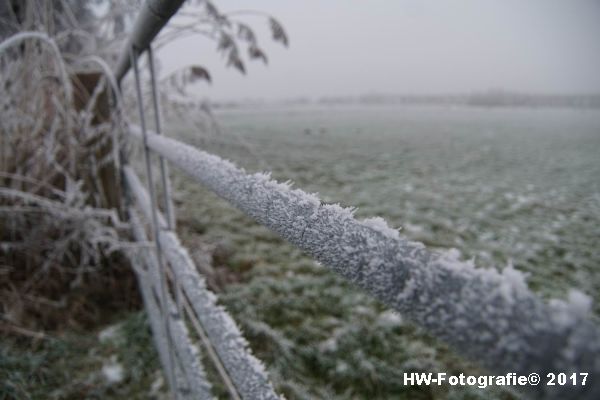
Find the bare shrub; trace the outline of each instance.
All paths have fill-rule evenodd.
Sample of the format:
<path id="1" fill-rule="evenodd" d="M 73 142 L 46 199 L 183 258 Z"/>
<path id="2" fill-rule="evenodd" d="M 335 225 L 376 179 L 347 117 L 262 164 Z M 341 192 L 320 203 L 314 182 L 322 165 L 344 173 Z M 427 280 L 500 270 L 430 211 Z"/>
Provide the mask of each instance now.
<path id="1" fill-rule="evenodd" d="M 0 100 L 0 212 L 0 307 L 4 327 L 56 328 L 63 323 L 70 325 L 84 325 L 97 319 L 102 302 L 122 301 L 132 293 L 120 295 L 114 290 L 110 291 L 114 299 L 101 295 L 111 285 L 134 287 L 133 275 L 115 251 L 125 245 L 119 237 L 126 227 L 119 219 L 120 197 L 114 147 L 120 147 L 121 138 L 117 135 L 119 122 L 109 110 L 107 82 L 100 74 L 83 71 L 75 72 L 74 68 L 66 63 L 69 53 L 58 48 L 75 48 L 80 52 L 86 41 L 70 41 L 66 47 L 64 38 L 75 33 L 77 28 L 64 23 L 62 30 L 52 30 L 49 21 L 57 18 L 57 10 L 50 7 L 35 8 L 37 2 L 24 2 L 26 19 L 14 28 L 20 32 L 0 44 L 0 86 L 4 90 Z M 69 19 L 68 2 L 58 2 L 64 5 L 62 17 Z"/>
<path id="2" fill-rule="evenodd" d="M 129 147 L 122 134 L 127 117 L 135 108 L 136 101 L 130 98 L 129 82 L 124 82 L 125 100 L 120 94 L 110 73 L 110 65 L 116 63 L 141 1 L 108 0 L 101 2 L 70 0 L 30 0 L 22 1 L 6 0 L 0 8 L 0 85 L 3 94 L 0 98 L 0 295 L 1 328 L 54 328 L 64 325 L 85 325 L 98 319 L 102 308 L 137 302 L 137 293 L 127 289 L 135 287 L 132 271 L 116 251 L 127 245 L 128 229 L 124 222 L 120 176 L 120 158 L 129 156 Z M 267 21 L 274 40 L 288 46 L 288 39 L 280 24 L 268 15 L 254 11 L 222 13 L 209 0 L 193 2 L 178 15 L 179 19 L 161 34 L 154 45 L 157 49 L 175 38 L 194 33 L 215 42 L 227 65 L 245 73 L 245 59 L 267 61 L 267 55 L 259 48 L 256 36 L 250 27 L 234 17 L 256 14 Z M 210 81 L 210 74 L 203 66 L 193 65 L 180 70 L 162 80 L 160 98 L 170 103 L 174 92 L 186 97 L 186 86 L 201 80 Z M 206 116 L 205 130 L 215 132 L 218 128 L 206 103 L 200 109 Z"/>

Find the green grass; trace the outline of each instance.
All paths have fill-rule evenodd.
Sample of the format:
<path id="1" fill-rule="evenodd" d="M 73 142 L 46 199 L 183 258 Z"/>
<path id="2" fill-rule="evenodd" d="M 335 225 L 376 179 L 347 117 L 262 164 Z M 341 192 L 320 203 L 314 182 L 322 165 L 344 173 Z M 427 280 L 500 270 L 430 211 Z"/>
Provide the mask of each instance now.
<path id="1" fill-rule="evenodd" d="M 160 368 L 144 312 L 138 312 L 125 315 L 115 319 L 115 334 L 110 339 L 100 340 L 98 330 L 88 332 L 70 333 L 47 339 L 34 341 L 22 338 L 4 338 L 0 343 L 0 399 L 149 399 L 152 385 L 161 375 Z M 123 380 L 118 383 L 108 383 L 102 372 L 102 367 L 113 360 L 121 364 L 124 371 Z"/>

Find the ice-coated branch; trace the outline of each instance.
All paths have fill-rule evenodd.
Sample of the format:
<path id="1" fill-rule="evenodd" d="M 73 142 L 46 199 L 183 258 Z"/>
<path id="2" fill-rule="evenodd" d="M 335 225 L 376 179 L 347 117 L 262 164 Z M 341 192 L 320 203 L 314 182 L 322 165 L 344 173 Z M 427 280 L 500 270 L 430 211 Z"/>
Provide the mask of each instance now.
<path id="1" fill-rule="evenodd" d="M 578 292 L 572 292 L 568 301 L 552 300 L 547 304 L 529 290 L 522 274 L 510 267 L 501 271 L 475 268 L 472 262 L 461 261 L 449 254 L 443 255 L 432 253 L 421 244 L 406 240 L 379 219 L 360 221 L 354 218 L 353 211 L 336 205 L 324 204 L 315 196 L 274 181 L 265 173 L 248 174 L 230 162 L 167 137 L 148 134 L 148 146 L 188 174 L 261 224 L 265 225 L 285 239 L 413 321 L 463 354 L 496 373 L 539 374 L 543 380 L 548 372 L 587 372 L 596 377 L 585 386 L 548 386 L 543 384 L 525 387 L 533 397 L 569 399 L 600 399 L 600 330 L 589 318 L 589 298 Z M 131 133 L 140 139 L 140 130 L 132 125 Z"/>
<path id="2" fill-rule="evenodd" d="M 240 395 L 243 399 L 270 400 L 279 399 L 268 379 L 262 363 L 251 354 L 247 344 L 235 322 L 222 306 L 217 305 L 215 295 L 207 289 L 204 279 L 199 275 L 195 266 L 188 253 L 180 243 L 176 235 L 171 231 L 165 230 L 166 222 L 163 216 L 159 214 L 159 225 L 163 228 L 159 232 L 159 238 L 167 259 L 177 279 L 190 303 L 219 358 Z M 147 219 L 151 218 L 151 205 L 149 195 L 142 185 L 139 179 L 131 167 L 124 167 L 124 173 L 125 181 L 138 206 Z"/>

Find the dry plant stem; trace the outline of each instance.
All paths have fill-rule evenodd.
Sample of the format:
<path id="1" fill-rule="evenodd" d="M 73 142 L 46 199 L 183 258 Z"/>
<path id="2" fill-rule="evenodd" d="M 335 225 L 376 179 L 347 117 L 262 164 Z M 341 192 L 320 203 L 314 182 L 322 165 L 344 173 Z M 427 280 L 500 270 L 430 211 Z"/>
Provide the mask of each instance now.
<path id="1" fill-rule="evenodd" d="M 39 339 L 48 340 L 53 338 L 42 332 L 38 332 L 30 330 L 26 328 L 21 327 L 17 325 L 0 325 L 0 330 L 10 333 L 16 334 L 20 336 L 24 336 L 29 338 L 36 339 L 41 340 Z"/>
<path id="2" fill-rule="evenodd" d="M 63 61 L 60 51 L 54 40 L 44 33 L 27 31 L 29 32 L 20 32 L 8 38 L 1 43 L 0 44 L 0 56 L 9 48 L 25 40 L 36 39 L 48 45 L 54 54 L 58 66 L 61 74 L 61 78 L 63 82 L 67 104 L 71 105 L 73 104 L 72 93 L 72 88 L 70 80 L 68 76 L 66 66 Z"/>
<path id="3" fill-rule="evenodd" d="M 5 188 L 0 188 L 0 196 L 11 198 L 17 198 L 27 203 L 31 203 L 42 207 L 43 211 L 63 217 L 82 218 L 106 219 L 115 227 L 121 229 L 127 229 L 128 225 L 120 221 L 115 211 L 101 208 L 95 208 L 87 206 L 83 209 L 71 206 L 62 202 L 55 201 L 44 197 L 13 189 Z"/>

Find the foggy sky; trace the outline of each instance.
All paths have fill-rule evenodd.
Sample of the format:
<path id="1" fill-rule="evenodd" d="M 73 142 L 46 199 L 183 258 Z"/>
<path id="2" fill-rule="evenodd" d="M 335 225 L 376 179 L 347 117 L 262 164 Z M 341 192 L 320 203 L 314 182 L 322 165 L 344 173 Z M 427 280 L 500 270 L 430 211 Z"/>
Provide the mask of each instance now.
<path id="1" fill-rule="evenodd" d="M 600 0 L 311 0 L 293 1 L 271 0 L 215 0 L 221 12 L 251 8 L 271 13 L 283 24 L 290 38 L 290 47 L 286 49 L 271 40 L 266 22 L 258 16 L 245 16 L 240 19 L 253 26 L 269 58 L 268 67 L 259 62 L 248 63 L 248 74 L 244 77 L 232 68 L 226 68 L 223 59 L 215 52 L 216 44 L 201 37 L 180 39 L 159 52 L 162 76 L 185 64 L 199 64 L 208 68 L 213 76 L 213 85 L 197 84 L 192 91 L 215 100 L 225 100 L 245 98 L 289 98 L 302 96 L 355 95 L 374 92 L 404 94 L 447 93 L 478 91 L 494 88 L 539 93 L 583 93 L 600 92 Z"/>

